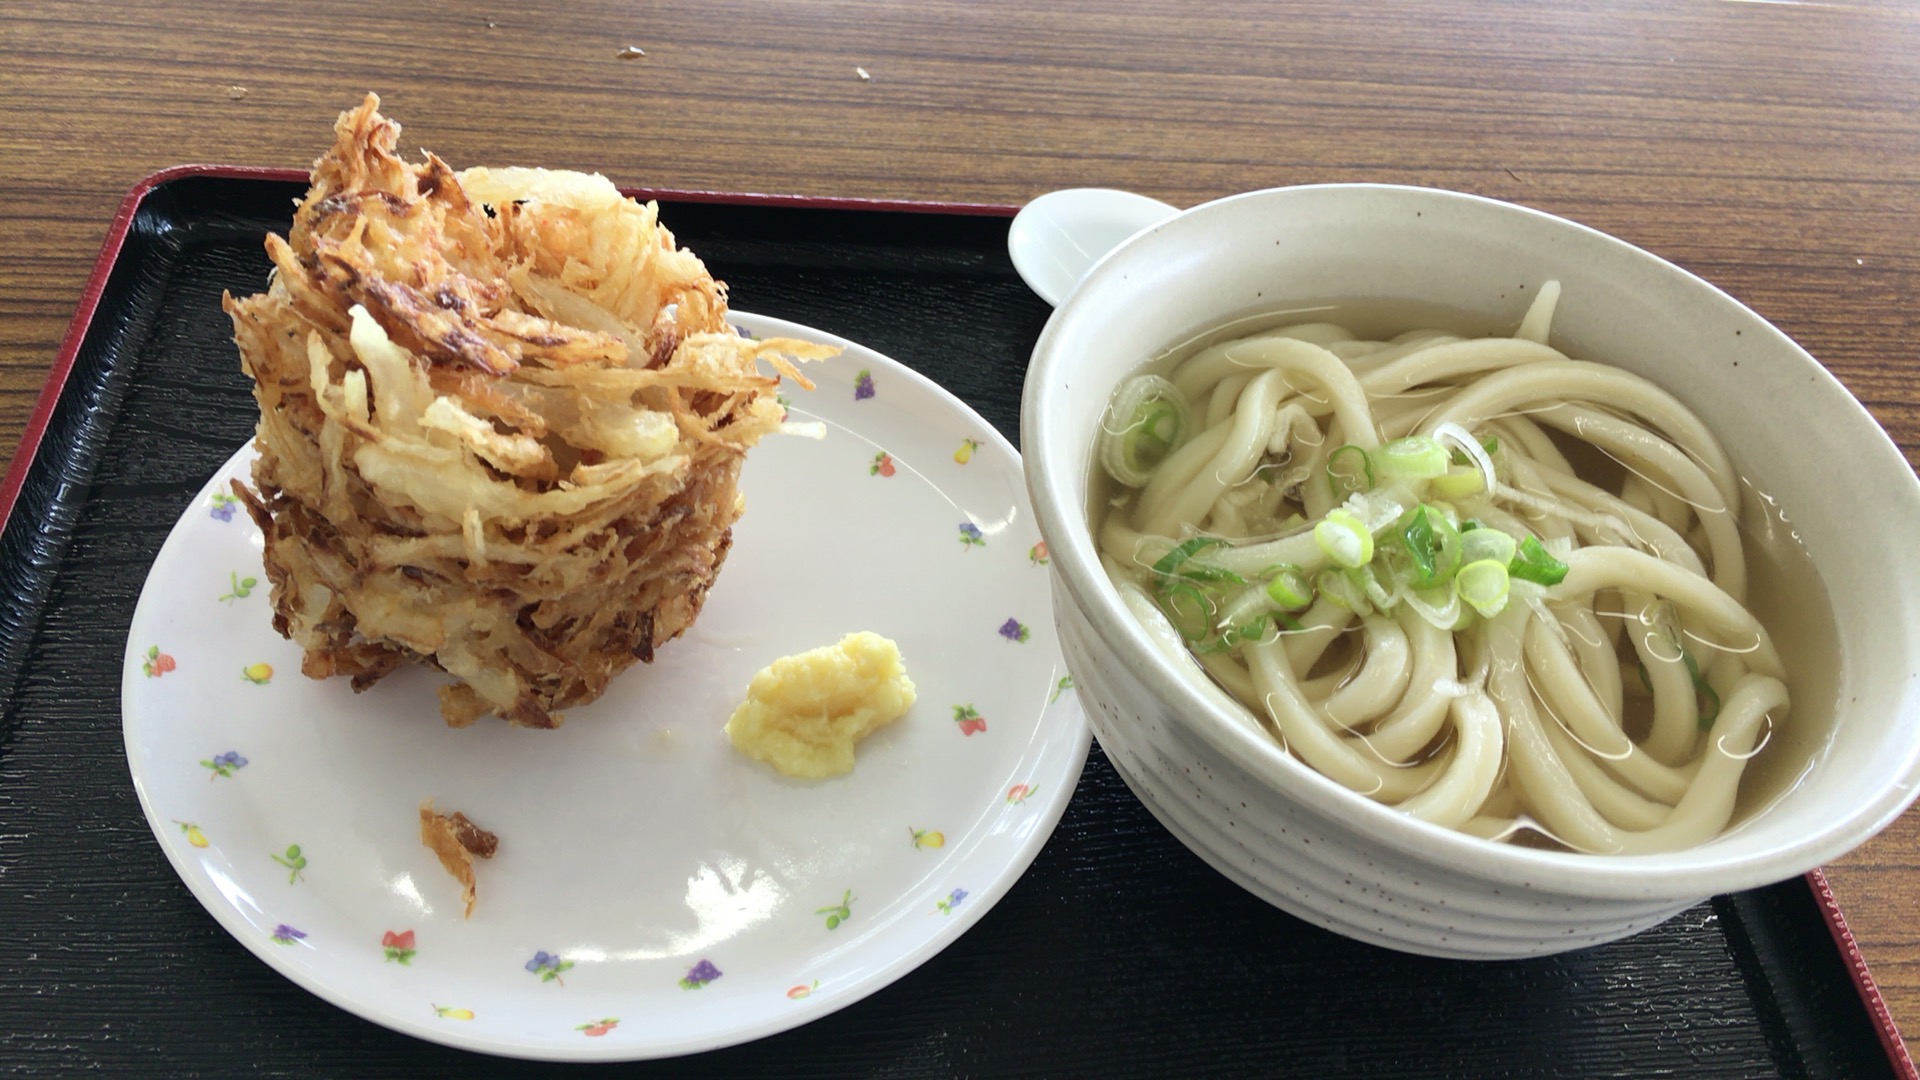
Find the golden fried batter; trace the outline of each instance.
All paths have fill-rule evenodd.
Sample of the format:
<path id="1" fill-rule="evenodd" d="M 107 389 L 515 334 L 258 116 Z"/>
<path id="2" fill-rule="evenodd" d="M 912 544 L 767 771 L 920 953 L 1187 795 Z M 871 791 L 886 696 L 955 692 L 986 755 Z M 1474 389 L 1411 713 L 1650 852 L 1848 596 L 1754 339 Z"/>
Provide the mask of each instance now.
<path id="1" fill-rule="evenodd" d="M 366 103 L 340 116 L 333 148 L 317 162 L 287 238 L 266 239 L 275 270 L 267 293 L 223 302 L 261 410 L 252 490 L 234 486 L 263 532 L 277 630 L 305 648 L 303 671 L 314 678 L 345 674 L 361 690 L 406 662 L 426 662 L 455 677 L 440 693 L 445 722 L 462 727 L 489 713 L 532 728 L 558 726 L 561 708 L 597 699 L 613 676 L 690 627 L 726 555 L 741 502 L 736 479 L 746 449 L 781 424 L 776 375 L 761 372 L 759 360 L 807 385 L 788 360 L 829 356 L 834 350 L 798 341 L 751 342 L 727 324 L 725 288 L 658 223 L 656 206 L 627 200 L 602 176 L 519 168 L 455 172 L 433 154 L 412 165 L 393 155 L 399 128 Z"/>
<path id="2" fill-rule="evenodd" d="M 435 853 L 442 866 L 461 883 L 465 918 L 470 918 L 477 900 L 477 884 L 473 869 L 473 858 L 491 859 L 498 849 L 498 839 L 496 835 L 477 826 L 461 812 L 445 815 L 437 814 L 430 799 L 422 802 L 419 811 L 422 843 Z"/>

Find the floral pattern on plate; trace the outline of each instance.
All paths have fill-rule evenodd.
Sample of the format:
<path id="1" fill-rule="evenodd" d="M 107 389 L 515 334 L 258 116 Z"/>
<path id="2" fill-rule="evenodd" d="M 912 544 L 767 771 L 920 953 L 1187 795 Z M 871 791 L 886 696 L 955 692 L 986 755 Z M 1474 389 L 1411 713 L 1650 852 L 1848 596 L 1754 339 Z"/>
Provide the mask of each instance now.
<path id="1" fill-rule="evenodd" d="M 252 591 L 259 583 L 257 578 L 252 576 L 241 577 L 239 571 L 229 571 L 228 592 L 217 598 L 223 602 L 230 604 L 251 595 Z"/>
<path id="2" fill-rule="evenodd" d="M 586 1037 L 602 1037 L 610 1033 L 619 1023 L 619 1018 L 603 1018 L 598 1020 L 576 1026 L 575 1030 L 582 1032 Z"/>
<path id="3" fill-rule="evenodd" d="M 155 563 L 130 630 L 122 682 L 129 762 L 156 838 L 196 896 L 234 936 L 297 984 L 335 988 L 344 1007 L 397 1030 L 470 1050 L 549 1060 L 622 1060 L 697 1052 L 785 1030 L 881 989 L 969 928 L 1004 893 L 1046 840 L 1084 763 L 1088 738 L 1032 568 L 1045 564 L 1016 455 L 987 424 L 912 371 L 854 345 L 841 359 L 808 367 L 819 389 L 781 388 L 781 403 L 797 421 L 822 421 L 825 438 L 768 438 L 750 456 L 740 484 L 750 508 L 698 623 L 650 667 L 629 672 L 558 731 L 531 733 L 487 723 L 456 731 L 439 724 L 433 674 L 404 669 L 357 696 L 345 680 L 313 681 L 300 674 L 301 651 L 272 632 L 257 528 L 227 486 L 250 475 L 251 450 L 241 449 L 187 507 Z M 921 698 L 908 716 L 864 741 L 855 771 L 827 785 L 794 785 L 699 734 L 722 722 L 755 671 L 777 657 L 828 643 L 858 627 L 898 640 Z M 463 919 L 457 887 L 418 838 L 417 804 L 429 796 L 484 821 L 502 837 L 499 857 L 479 865 L 475 915 Z M 968 752 L 938 773 L 897 768 L 902 761 L 939 758 L 949 712 Z M 754 337 L 822 337 L 816 331 L 734 313 Z M 830 552 L 845 572 L 795 574 L 795 553 Z M 871 825 L 850 834 L 822 825 L 851 802 Z M 968 557 L 931 577 L 925 568 L 957 541 Z M 928 899 L 925 875 L 971 883 Z M 828 838 L 849 856 L 840 863 L 818 857 Z M 268 915 L 229 898 L 272 897 Z M 903 464 L 949 460 L 930 477 Z M 736 826 L 718 805 L 752 812 Z"/>
<path id="4" fill-rule="evenodd" d="M 405 966 L 409 966 L 417 951 L 415 947 L 416 938 L 415 931 L 410 929 L 402 932 L 387 931 L 382 938 L 382 946 L 385 960 Z"/>
<path id="5" fill-rule="evenodd" d="M 248 764 L 248 760 L 234 751 L 228 751 L 210 758 L 201 760 L 200 764 L 211 771 L 210 779 L 231 778 L 235 772 Z"/>
<path id="6" fill-rule="evenodd" d="M 834 930 L 852 917 L 851 905 L 854 899 L 851 889 L 846 889 L 838 903 L 816 909 L 814 914 L 824 916 L 826 930 Z"/>
<path id="7" fill-rule="evenodd" d="M 987 721 L 970 703 L 952 705 L 953 720 L 962 736 L 969 736 L 987 731 Z"/>
<path id="8" fill-rule="evenodd" d="M 690 968 L 678 984 L 684 989 L 695 990 L 703 988 L 721 977 L 723 973 L 709 960 L 703 958 Z"/>
<path id="9" fill-rule="evenodd" d="M 175 670 L 178 664 L 171 655 L 161 652 L 158 646 L 149 646 L 141 661 L 141 669 L 147 678 L 157 678 Z"/>
<path id="10" fill-rule="evenodd" d="M 563 987 L 565 983 L 561 976 L 574 967 L 574 962 L 549 953 L 540 949 L 523 965 L 525 970 L 538 976 L 542 983 L 555 983 Z"/>
<path id="11" fill-rule="evenodd" d="M 295 884 L 303 879 L 308 862 L 299 844 L 292 844 L 287 847 L 283 853 L 271 855 L 272 860 L 288 870 L 287 884 Z"/>

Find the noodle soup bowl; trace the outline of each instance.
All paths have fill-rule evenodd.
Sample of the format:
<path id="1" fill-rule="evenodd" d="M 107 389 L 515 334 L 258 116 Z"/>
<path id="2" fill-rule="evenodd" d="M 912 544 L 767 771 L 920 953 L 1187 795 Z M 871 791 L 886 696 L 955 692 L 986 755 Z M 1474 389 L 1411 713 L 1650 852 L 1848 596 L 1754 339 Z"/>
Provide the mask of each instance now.
<path id="1" fill-rule="evenodd" d="M 1657 924 L 1709 896 L 1792 878 L 1852 849 L 1894 819 L 1920 791 L 1920 562 L 1920 486 L 1905 459 L 1860 404 L 1806 352 L 1733 298 L 1669 262 L 1591 229 L 1518 206 L 1435 189 L 1330 184 L 1253 192 L 1198 206 L 1133 238 L 1102 262 L 1056 312 L 1037 343 L 1024 388 L 1022 432 L 1028 484 L 1051 558 L 1054 607 L 1068 663 L 1102 749 L 1135 793 L 1168 829 L 1220 872 L 1288 913 L 1356 939 L 1425 955 L 1492 959 L 1550 954 L 1616 939 Z M 1121 380 L 1180 342 L 1234 321 L 1335 300 L 1455 313 L 1510 334 L 1542 284 L 1562 284 L 1550 342 L 1574 357 L 1613 364 L 1651 380 L 1691 408 L 1718 437 L 1742 478 L 1749 546 L 1787 550 L 1774 569 L 1771 627 L 1795 695 L 1781 732 L 1776 790 L 1713 839 L 1674 853 L 1609 855 L 1517 846 L 1431 825 L 1326 778 L 1286 752 L 1248 709 L 1215 685 L 1192 658 L 1142 623 L 1103 569 L 1089 522 L 1094 451 L 1109 397 Z"/>

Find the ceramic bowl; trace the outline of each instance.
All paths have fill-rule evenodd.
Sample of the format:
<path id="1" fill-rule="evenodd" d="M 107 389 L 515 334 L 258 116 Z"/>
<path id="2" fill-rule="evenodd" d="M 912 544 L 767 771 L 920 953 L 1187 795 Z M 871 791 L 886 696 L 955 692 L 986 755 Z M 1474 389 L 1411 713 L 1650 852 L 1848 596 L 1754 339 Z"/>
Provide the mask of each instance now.
<path id="1" fill-rule="evenodd" d="M 1679 267 L 1603 233 L 1530 209 L 1454 192 L 1379 185 L 1323 185 L 1258 191 L 1199 206 L 1133 238 L 1097 267 L 1056 312 L 1038 341 L 1024 388 L 1022 431 L 1027 478 L 1039 525 L 1054 559 L 1054 608 L 1067 660 L 1105 754 L 1160 821 L 1220 872 L 1289 913 L 1347 936 L 1406 951 L 1450 957 L 1507 958 L 1554 953 L 1616 939 L 1656 924 L 1709 896 L 1787 879 L 1845 853 L 1893 820 L 1920 791 L 1920 561 L 1920 485 L 1908 463 L 1865 409 L 1811 356 L 1741 303 Z M 1794 531 L 1819 572 L 1792 577 L 1816 604 L 1823 586 L 1835 632 L 1794 663 L 1814 674 L 1797 693 L 1793 721 L 1824 725 L 1803 776 L 1765 810 L 1704 846 L 1666 855 L 1607 856 L 1514 847 L 1431 826 L 1338 786 L 1291 758 L 1187 658 L 1158 649 L 1101 570 L 1087 520 L 1091 452 L 1109 394 L 1125 375 L 1174 344 L 1234 318 L 1328 300 L 1373 300 L 1467 313 L 1511 328 L 1545 280 L 1562 282 L 1552 342 L 1573 356 L 1616 364 L 1652 380 L 1688 403 L 1720 437 L 1762 508 L 1748 527 Z"/>

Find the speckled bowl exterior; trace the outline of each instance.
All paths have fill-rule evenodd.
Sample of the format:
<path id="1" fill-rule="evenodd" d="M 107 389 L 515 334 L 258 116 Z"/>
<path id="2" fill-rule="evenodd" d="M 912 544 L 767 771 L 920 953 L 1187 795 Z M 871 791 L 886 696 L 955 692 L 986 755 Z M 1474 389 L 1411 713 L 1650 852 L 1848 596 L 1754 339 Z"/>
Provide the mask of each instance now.
<path id="1" fill-rule="evenodd" d="M 1064 651 L 1101 745 L 1134 792 L 1177 837 L 1228 877 L 1289 913 L 1337 932 L 1394 949 L 1441 956 L 1491 959 L 1542 955 L 1612 940 L 1656 924 L 1709 895 L 1760 886 L 1804 872 L 1855 847 L 1903 812 L 1920 786 L 1920 551 L 1891 539 L 1920 536 L 1920 487 L 1909 464 L 1865 409 L 1809 355 L 1749 309 L 1692 274 L 1613 237 L 1524 207 L 1438 190 L 1375 185 L 1323 185 L 1252 192 L 1197 207 L 1132 239 L 1099 265 L 1057 311 L 1037 343 L 1024 389 L 1022 432 L 1028 487 L 1054 566 L 1054 608 Z M 1331 299 L 1411 300 L 1512 323 L 1543 281 L 1562 282 L 1553 341 L 1575 356 L 1613 363 L 1655 381 L 1692 407 L 1720 437 L 1748 483 L 1779 511 L 1759 527 L 1792 529 L 1818 567 L 1837 630 L 1832 701 L 1796 701 L 1793 718 L 1832 727 L 1807 774 L 1765 811 L 1704 846 L 1665 855 L 1597 856 L 1514 848 L 1431 826 L 1342 788 L 1292 759 L 1186 657 L 1164 654 L 1128 612 L 1100 566 L 1086 518 L 1092 447 L 1107 397 L 1120 379 L 1167 346 L 1238 316 Z"/>

